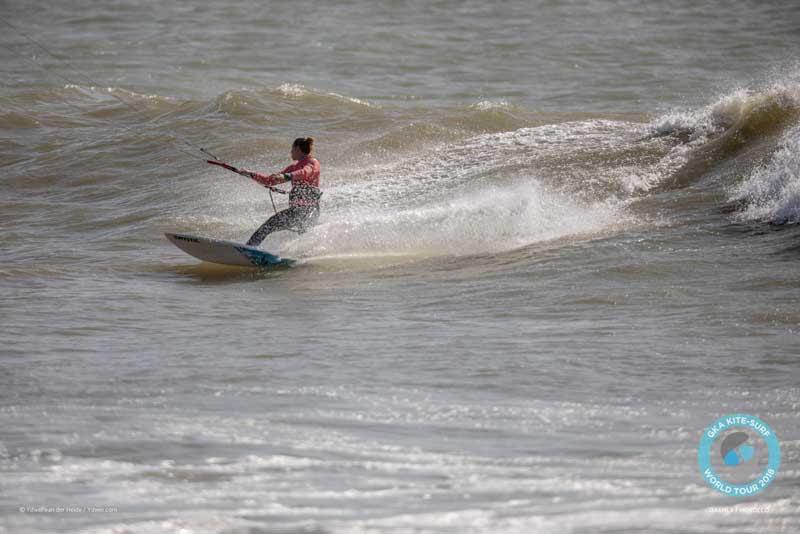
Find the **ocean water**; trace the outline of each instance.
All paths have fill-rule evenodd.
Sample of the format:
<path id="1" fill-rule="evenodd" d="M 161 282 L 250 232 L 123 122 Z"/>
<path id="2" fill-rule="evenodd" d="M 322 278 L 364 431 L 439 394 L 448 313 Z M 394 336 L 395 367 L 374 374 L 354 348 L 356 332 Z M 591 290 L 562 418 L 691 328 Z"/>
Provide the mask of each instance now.
<path id="1" fill-rule="evenodd" d="M 800 10 L 787 2 L 504 2 L 398 1 L 178 3 L 117 1 L 8 2 L 0 3 L 0 244 L 0 533 L 20 533 L 404 533 L 797 532 L 800 528 L 800 113 Z M 270 173 L 288 164 L 291 140 L 314 135 L 324 191 L 320 225 L 306 234 L 271 234 L 262 247 L 299 261 L 292 269 L 254 270 L 201 263 L 172 246 L 162 234 L 175 231 L 243 241 L 273 212 L 269 197 L 259 185 L 206 164 L 200 146 L 237 165 Z M 757 495 L 736 499 L 710 489 L 698 468 L 698 446 L 706 426 L 731 412 L 753 414 L 769 424 L 780 441 L 781 463 L 774 483 Z M 768 455 L 757 452 L 757 473 Z"/>

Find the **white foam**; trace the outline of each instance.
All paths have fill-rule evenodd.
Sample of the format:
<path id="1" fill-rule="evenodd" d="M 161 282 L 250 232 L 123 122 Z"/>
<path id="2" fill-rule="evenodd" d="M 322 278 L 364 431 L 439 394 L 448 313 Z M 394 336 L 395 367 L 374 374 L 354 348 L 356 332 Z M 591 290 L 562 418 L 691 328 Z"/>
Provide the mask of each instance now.
<path id="1" fill-rule="evenodd" d="M 766 164 L 755 169 L 745 181 L 732 191 L 731 200 L 747 203 L 747 207 L 739 216 L 742 220 L 768 222 L 780 224 L 800 222 L 800 127 L 795 127 L 784 134 L 778 149 Z"/>
<path id="2" fill-rule="evenodd" d="M 302 85 L 298 84 L 285 83 L 277 87 L 276 91 L 285 96 L 292 97 L 300 97 L 308 95 L 309 91 Z"/>
<path id="3" fill-rule="evenodd" d="M 762 109 L 776 106 L 781 109 L 796 108 L 800 103 L 800 93 L 796 84 L 786 83 L 785 80 L 754 88 L 737 88 L 730 92 L 719 97 L 707 106 L 693 110 L 673 110 L 657 118 L 648 125 L 649 136 L 654 137 L 678 136 L 683 141 L 671 148 L 655 168 L 659 176 L 669 176 L 687 162 L 693 151 L 742 121 L 746 121 L 748 117 Z M 763 190 L 759 192 L 754 189 L 752 192 L 760 201 Z"/>
<path id="4" fill-rule="evenodd" d="M 699 109 L 687 110 L 676 109 L 663 114 L 650 123 L 648 127 L 651 135 L 656 136 L 677 133 L 687 135 L 689 144 L 696 145 L 706 142 L 709 138 L 726 130 L 755 110 L 777 103 L 781 107 L 796 107 L 800 101 L 800 92 L 795 84 L 775 82 L 770 84 L 752 88 L 738 88 L 718 97 L 710 104 Z"/>
<path id="5" fill-rule="evenodd" d="M 285 83 L 276 88 L 276 92 L 285 97 L 299 98 L 314 95 L 332 97 L 339 100 L 370 108 L 380 108 L 380 106 L 358 98 L 344 95 L 333 92 L 326 92 L 310 89 L 301 84 Z"/>
<path id="6" fill-rule="evenodd" d="M 334 533 L 345 533 L 374 534 L 390 531 L 396 534 L 408 534 L 433 531 L 485 534 L 495 533 L 512 534 L 578 532 L 604 531 L 670 531 L 703 532 L 716 528 L 724 528 L 726 532 L 753 532 L 756 526 L 763 528 L 773 522 L 775 527 L 781 524 L 762 517 L 741 515 L 732 516 L 700 509 L 688 509 L 684 506 L 652 503 L 642 506 L 617 508 L 620 504 L 604 503 L 600 506 L 586 506 L 572 505 L 569 511 L 557 505 L 533 514 L 524 509 L 502 511 L 483 508 L 479 509 L 468 507 L 447 512 L 431 513 L 407 513 L 331 526 Z"/>
<path id="7" fill-rule="evenodd" d="M 484 100 L 471 105 L 470 104 L 470 108 L 476 110 L 480 111 L 484 111 L 498 109 L 507 109 L 511 107 L 508 102 L 504 100 L 494 101 L 488 100 Z"/>
<path id="8" fill-rule="evenodd" d="M 357 207 L 339 212 L 332 217 L 323 219 L 323 224 L 312 232 L 287 244 L 286 254 L 319 256 L 333 253 L 342 254 L 363 252 L 408 253 L 428 256 L 443 255 L 463 255 L 510 250 L 537 242 L 551 240 L 567 236 L 600 231 L 620 222 L 622 217 L 618 208 L 611 203 L 597 203 L 593 205 L 583 205 L 561 194 L 547 191 L 538 181 L 532 180 L 507 187 L 492 186 L 453 198 L 401 209 L 374 207 Z"/>

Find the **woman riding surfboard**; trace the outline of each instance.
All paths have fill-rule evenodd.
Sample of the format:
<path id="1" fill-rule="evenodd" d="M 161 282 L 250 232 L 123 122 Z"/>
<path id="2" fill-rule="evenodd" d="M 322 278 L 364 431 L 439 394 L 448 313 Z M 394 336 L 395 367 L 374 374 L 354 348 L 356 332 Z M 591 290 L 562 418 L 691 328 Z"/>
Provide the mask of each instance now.
<path id="1" fill-rule="evenodd" d="M 288 181 L 293 185 L 289 194 L 289 207 L 273 215 L 254 232 L 247 242 L 247 246 L 257 246 L 272 232 L 289 229 L 301 232 L 316 224 L 319 217 L 321 192 L 319 187 L 320 177 L 320 162 L 312 155 L 314 138 L 296 138 L 291 149 L 291 158 L 295 161 L 277 174 L 266 175 L 251 171 L 237 168 L 217 160 L 208 160 L 209 164 L 217 165 L 248 177 L 269 188 Z"/>

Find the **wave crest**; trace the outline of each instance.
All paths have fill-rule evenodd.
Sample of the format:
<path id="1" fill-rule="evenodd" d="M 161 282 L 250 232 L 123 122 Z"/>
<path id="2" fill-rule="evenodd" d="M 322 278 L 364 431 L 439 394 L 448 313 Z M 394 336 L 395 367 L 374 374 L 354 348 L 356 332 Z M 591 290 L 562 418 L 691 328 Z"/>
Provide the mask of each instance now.
<path id="1" fill-rule="evenodd" d="M 741 167 L 750 168 L 755 164 L 758 154 L 767 152 L 772 149 L 782 133 L 800 119 L 800 86 L 776 84 L 759 90 L 738 89 L 718 99 L 709 105 L 695 111 L 675 111 L 665 114 L 649 124 L 646 139 L 662 139 L 674 144 L 659 164 L 671 178 L 663 180 L 662 186 L 669 189 L 685 187 L 702 179 L 728 162 L 736 161 Z"/>
<path id="2" fill-rule="evenodd" d="M 733 190 L 731 201 L 747 206 L 738 216 L 745 221 L 767 222 L 775 224 L 800 223 L 800 127 L 795 127 L 786 133 L 778 148 L 767 163 L 756 168 L 745 181 Z"/>
<path id="3" fill-rule="evenodd" d="M 760 89 L 747 89 L 741 88 L 723 96 L 711 104 L 698 110 L 677 110 L 669 112 L 659 117 L 649 125 L 650 137 L 674 136 L 685 142 L 696 144 L 708 141 L 712 137 L 735 127 L 741 129 L 757 127 L 768 128 L 776 121 L 782 119 L 784 114 L 796 114 L 800 105 L 800 87 L 781 84 L 776 84 Z"/>

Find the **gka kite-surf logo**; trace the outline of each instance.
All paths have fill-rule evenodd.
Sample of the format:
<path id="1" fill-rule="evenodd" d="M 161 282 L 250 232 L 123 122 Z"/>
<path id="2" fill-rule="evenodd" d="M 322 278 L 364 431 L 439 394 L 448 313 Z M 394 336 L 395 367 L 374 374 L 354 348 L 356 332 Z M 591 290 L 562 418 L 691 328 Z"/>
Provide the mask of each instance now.
<path id="1" fill-rule="evenodd" d="M 732 414 L 721 417 L 704 430 L 698 450 L 698 462 L 703 478 L 709 486 L 725 495 L 736 497 L 752 496 L 768 487 L 776 477 L 780 462 L 780 448 L 778 439 L 771 427 L 758 418 L 747 414 Z"/>

